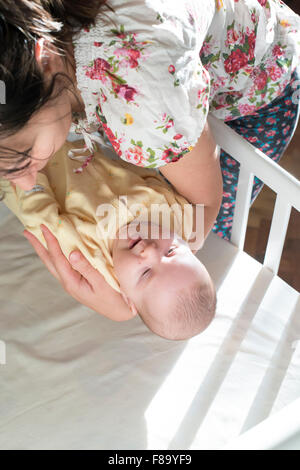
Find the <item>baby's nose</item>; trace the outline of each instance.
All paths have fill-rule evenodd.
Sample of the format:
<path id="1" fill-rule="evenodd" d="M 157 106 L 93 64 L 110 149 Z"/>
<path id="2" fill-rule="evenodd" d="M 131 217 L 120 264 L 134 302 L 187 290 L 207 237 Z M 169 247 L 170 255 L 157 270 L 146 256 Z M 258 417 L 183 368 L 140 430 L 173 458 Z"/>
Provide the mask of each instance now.
<path id="1" fill-rule="evenodd" d="M 153 240 L 143 240 L 141 244 L 141 250 L 140 254 L 144 255 L 145 256 L 155 256 L 157 253 L 157 243 Z"/>

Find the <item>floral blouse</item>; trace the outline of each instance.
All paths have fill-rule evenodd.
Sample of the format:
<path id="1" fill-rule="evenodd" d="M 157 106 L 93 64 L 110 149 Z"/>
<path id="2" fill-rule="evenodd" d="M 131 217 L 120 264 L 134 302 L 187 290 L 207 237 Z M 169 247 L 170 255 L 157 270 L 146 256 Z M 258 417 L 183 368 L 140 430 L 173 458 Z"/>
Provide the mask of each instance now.
<path id="1" fill-rule="evenodd" d="M 97 130 L 108 139 L 119 157 L 138 166 L 156 168 L 177 160 L 192 149 L 201 135 L 209 111 L 218 118 L 226 121 L 252 114 L 279 96 L 289 82 L 292 73 L 300 61 L 300 17 L 279 0 L 132 0 L 108 0 L 115 13 L 105 8 L 97 17 L 95 26 L 81 31 L 73 38 L 73 42 L 78 86 L 85 104 L 86 118 L 77 120 L 73 127 L 77 132 L 83 132 L 87 144 L 92 148 L 91 133 Z"/>

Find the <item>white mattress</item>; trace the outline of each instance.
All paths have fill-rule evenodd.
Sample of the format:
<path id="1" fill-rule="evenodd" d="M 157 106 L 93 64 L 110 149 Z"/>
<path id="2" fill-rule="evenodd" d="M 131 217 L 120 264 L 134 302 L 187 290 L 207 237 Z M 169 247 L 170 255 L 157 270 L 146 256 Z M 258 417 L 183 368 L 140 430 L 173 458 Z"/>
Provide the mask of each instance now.
<path id="1" fill-rule="evenodd" d="M 204 333 L 188 341 L 175 342 L 164 340 L 150 333 L 139 318 L 123 323 L 115 323 L 85 308 L 68 296 L 40 261 L 23 235 L 21 224 L 1 206 L 0 237 L 0 338 L 6 346 L 2 350 L 0 401 L 0 449 L 220 449 L 234 438 L 300 397 L 300 325 L 299 294 L 245 253 L 238 253 L 233 246 L 212 233 L 199 254 L 218 286 L 218 305 L 216 318 Z"/>
<path id="2" fill-rule="evenodd" d="M 0 203 L 0 449 L 221 449 L 240 435 L 293 402 L 300 397 L 300 313 L 299 294 L 282 280 L 245 253 L 211 232 L 204 247 L 198 254 L 215 281 L 218 294 L 217 316 L 207 330 L 189 341 L 168 341 L 152 334 L 138 317 L 128 322 L 115 323 L 80 305 L 68 295 L 46 269 L 22 234 L 23 228 L 16 218 Z"/>

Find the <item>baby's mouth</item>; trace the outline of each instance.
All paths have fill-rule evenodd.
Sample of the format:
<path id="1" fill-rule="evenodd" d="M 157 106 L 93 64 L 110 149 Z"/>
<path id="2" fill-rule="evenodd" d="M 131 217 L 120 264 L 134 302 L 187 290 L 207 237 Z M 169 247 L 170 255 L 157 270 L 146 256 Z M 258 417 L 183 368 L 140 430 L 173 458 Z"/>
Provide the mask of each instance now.
<path id="1" fill-rule="evenodd" d="M 141 237 L 138 238 L 134 240 L 130 240 L 129 245 L 129 249 L 132 249 L 141 239 Z"/>

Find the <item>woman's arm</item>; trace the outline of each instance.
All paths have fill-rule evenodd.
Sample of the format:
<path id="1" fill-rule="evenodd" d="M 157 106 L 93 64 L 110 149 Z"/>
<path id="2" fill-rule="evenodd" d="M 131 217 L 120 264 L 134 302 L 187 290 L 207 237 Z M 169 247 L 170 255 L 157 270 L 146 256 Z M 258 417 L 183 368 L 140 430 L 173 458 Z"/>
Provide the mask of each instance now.
<path id="1" fill-rule="evenodd" d="M 219 212 L 222 201 L 223 189 L 223 182 L 219 159 L 220 155 L 219 148 L 214 139 L 207 121 L 204 129 L 198 141 L 193 150 L 176 162 L 168 164 L 159 168 L 160 172 L 167 178 L 176 190 L 192 204 L 204 204 L 204 238 L 203 243 L 199 242 L 199 247 L 196 246 L 193 250 L 195 253 L 203 244 L 213 226 Z M 194 230 L 196 227 L 194 219 Z"/>

